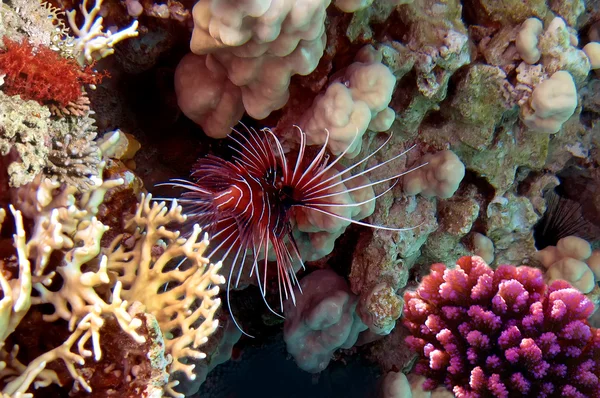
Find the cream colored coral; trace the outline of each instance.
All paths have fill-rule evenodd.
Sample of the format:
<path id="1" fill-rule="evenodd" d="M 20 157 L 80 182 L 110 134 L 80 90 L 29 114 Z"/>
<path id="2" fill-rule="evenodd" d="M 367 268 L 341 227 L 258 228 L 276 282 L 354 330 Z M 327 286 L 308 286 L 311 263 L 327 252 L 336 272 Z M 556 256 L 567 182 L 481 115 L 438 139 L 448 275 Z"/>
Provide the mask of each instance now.
<path id="1" fill-rule="evenodd" d="M 241 88 L 244 107 L 247 113 L 253 118 L 262 119 L 266 117 L 273 111 L 279 109 L 285 105 L 289 98 L 289 86 L 291 77 L 296 74 L 304 76 L 310 74 L 317 66 L 325 48 L 326 38 L 324 30 L 320 37 L 311 41 L 304 40 L 299 42 L 297 47 L 289 54 L 283 57 L 267 53 L 256 57 L 246 57 L 238 56 L 233 52 L 223 51 L 208 55 L 208 62 L 218 62 L 227 70 L 228 76 L 232 83 Z"/>
<path id="2" fill-rule="evenodd" d="M 549 246 L 539 251 L 535 254 L 535 258 L 547 269 L 546 278 L 550 281 L 561 279 L 568 282 L 583 293 L 588 293 L 595 287 L 595 277 L 594 272 L 598 273 L 596 277 L 600 276 L 598 266 L 600 253 L 594 253 L 593 257 L 590 244 L 586 241 L 576 236 L 569 236 L 559 240 L 556 246 Z"/>
<path id="3" fill-rule="evenodd" d="M 589 59 L 590 61 L 591 69 L 595 70 L 596 69 L 600 69 L 600 42 L 591 42 L 587 44 L 582 49 Z"/>
<path id="4" fill-rule="evenodd" d="M 575 112 L 577 105 L 577 87 L 581 87 L 587 78 L 594 57 L 589 57 L 586 52 L 576 47 L 577 43 L 576 37 L 561 17 L 552 18 L 547 24 L 544 31 L 540 35 L 540 22 L 533 18 L 528 19 L 522 26 L 516 41 L 518 51 L 525 62 L 521 63 L 517 69 L 517 83 L 512 94 L 513 99 L 520 105 L 520 117 L 524 124 L 532 131 L 553 134 L 559 131 L 562 126 Z"/>
<path id="5" fill-rule="evenodd" d="M 418 375 L 414 373 L 410 373 L 407 378 L 410 384 L 412 394 L 412 398 L 454 398 L 455 396 L 453 393 L 442 386 L 437 387 L 432 391 L 428 391 L 424 390 L 423 385 L 426 379 L 424 376 Z"/>
<path id="6" fill-rule="evenodd" d="M 333 154 L 338 155 L 347 150 L 345 156 L 351 158 L 357 156 L 361 149 L 363 135 L 367 130 L 376 131 L 384 131 L 389 129 L 395 119 L 395 113 L 389 106 L 395 84 L 395 78 L 391 71 L 382 63 L 382 56 L 380 51 L 376 51 L 371 45 L 367 45 L 358 52 L 355 58 L 356 62 L 347 67 L 333 83 L 322 94 L 315 98 L 312 106 L 301 118 L 300 125 L 307 134 L 308 143 L 323 145 L 328 139 L 328 147 Z"/>
<path id="7" fill-rule="evenodd" d="M 31 300 L 32 278 L 30 264 L 25 255 L 25 233 L 23 227 L 23 222 L 21 214 L 12 207 L 10 207 L 16 222 L 16 232 L 13 236 L 14 244 L 17 251 L 17 259 L 19 266 L 19 271 L 18 278 L 9 280 L 0 269 L 0 287 L 3 297 L 0 301 L 0 380 L 9 379 L 18 375 L 15 369 L 16 350 L 12 349 L 15 355 L 11 356 L 4 348 L 6 338 L 12 334 L 31 306 Z M 5 217 L 5 210 L 0 208 L 0 230 Z M 11 395 L 14 391 L 7 391 L 3 389 L 2 394 Z M 4 261 L 0 259 L 0 264 Z"/>
<path id="8" fill-rule="evenodd" d="M 13 398 L 29 396 L 26 392 L 32 383 L 36 387 L 47 386 L 53 383 L 60 384 L 58 377 L 54 371 L 46 369 L 46 364 L 57 359 L 62 359 L 72 377 L 85 389 L 89 391 L 89 386 L 73 365 L 85 362 L 81 356 L 71 352 L 71 348 L 90 328 L 88 320 L 84 319 L 79 324 L 77 329 L 64 344 L 40 356 L 26 366 L 17 359 L 18 346 L 14 346 L 9 353 L 4 347 L 5 340 L 16 328 L 31 306 L 32 274 L 27 252 L 31 241 L 27 242 L 21 212 L 11 207 L 11 211 L 15 219 L 16 232 L 13 236 L 19 267 L 18 278 L 9 280 L 0 272 L 0 287 L 4 296 L 0 303 L 0 380 L 5 384 L 2 390 L 2 394 Z M 0 208 L 0 227 L 5 215 L 5 210 Z M 44 278 L 36 278 L 40 281 Z"/>
<path id="9" fill-rule="evenodd" d="M 118 236 L 107 250 L 109 270 L 117 272 L 117 282 L 123 284 L 122 296 L 126 299 L 136 300 L 145 306 L 145 311 L 155 316 L 165 337 L 166 352 L 172 355 L 173 361 L 168 370 L 170 374 L 181 371 L 190 379 L 195 379 L 194 365 L 187 362 L 188 359 L 203 359 L 206 355 L 198 349 L 218 327 L 218 320 L 213 318 L 220 304 L 218 285 L 225 282 L 224 277 L 218 274 L 222 263 L 212 264 L 203 256 L 209 242 L 206 233 L 201 240 L 201 228 L 196 224 L 190 236 L 183 238 L 178 231 L 165 228 L 169 224 L 181 224 L 187 219 L 182 213 L 182 208 L 174 200 L 169 208 L 164 202 L 151 204 L 151 195 L 143 196 L 134 217 L 128 221 L 126 229 L 130 231 L 131 236 Z M 179 383 L 173 380 L 167 388 L 167 392 L 174 397 L 184 397 L 173 389 Z"/>
<path id="10" fill-rule="evenodd" d="M 75 41 L 75 49 L 77 53 L 77 60 L 81 65 L 90 64 L 97 60 L 114 53 L 114 46 L 119 42 L 125 39 L 137 36 L 138 21 L 136 20 L 128 27 L 115 33 L 103 31 L 103 18 L 99 15 L 102 6 L 103 0 L 94 0 L 94 6 L 88 12 L 88 0 L 84 0 L 79 8 L 84 19 L 83 25 L 79 27 L 76 22 L 76 10 L 67 11 L 67 18 L 71 28 L 77 37 Z"/>
<path id="11" fill-rule="evenodd" d="M 288 88 L 291 76 L 296 74 L 307 75 L 315 69 L 323 53 L 326 42 L 325 25 L 326 9 L 331 0 L 284 0 L 276 2 L 268 0 L 246 0 L 242 1 L 222 0 L 203 0 L 196 3 L 193 10 L 194 28 L 190 45 L 191 51 L 199 55 L 209 54 L 206 60 L 206 66 L 214 72 L 212 65 L 218 64 L 227 71 L 227 77 L 233 84 L 241 89 L 241 100 L 247 113 L 255 119 L 263 119 L 273 111 L 282 107 L 287 103 L 289 96 Z M 216 127 L 218 131 L 227 131 L 231 126 L 225 123 L 234 118 L 238 105 L 229 105 L 230 114 L 224 114 L 222 108 L 217 119 L 222 123 Z M 207 105 L 200 100 L 199 110 L 184 110 L 188 114 L 207 113 L 202 111 Z M 204 95 L 200 91 L 196 95 Z"/>
<path id="12" fill-rule="evenodd" d="M 588 58 L 585 53 L 574 44 L 572 33 L 562 18 L 556 17 L 550 21 L 544 32 L 539 38 L 538 48 L 540 49 L 542 54 L 541 63 L 543 64 L 545 72 L 550 75 L 562 70 L 568 72 L 573 78 L 577 86 L 580 86 L 587 77 L 590 70 L 590 63 Z"/>
<path id="13" fill-rule="evenodd" d="M 86 391 L 91 392 L 91 388 L 84 378 L 75 367 L 75 365 L 83 366 L 84 362 L 83 357 L 70 351 L 77 342 L 78 342 L 89 327 L 88 319 L 84 319 L 75 330 L 63 344 L 41 355 L 35 359 L 26 366 L 17 361 L 18 346 L 10 354 L 0 351 L 0 359 L 4 359 L 8 365 L 7 369 L 13 376 L 11 381 L 5 385 L 2 392 L 14 398 L 19 396 L 27 391 L 32 383 L 35 388 L 44 387 L 54 384 L 61 385 L 58 375 L 52 370 L 46 369 L 46 365 L 51 362 L 59 359 L 63 360 L 64 364 L 76 383 L 81 385 Z M 6 376 L 0 370 L 0 377 Z"/>
<path id="14" fill-rule="evenodd" d="M 205 55 L 196 55 L 191 53 L 184 56 L 176 68 L 174 82 L 178 105 L 183 113 L 194 122 L 202 127 L 206 135 L 215 138 L 224 138 L 231 132 L 231 128 L 236 125 L 244 113 L 244 107 L 241 98 L 241 89 L 229 80 L 226 69 L 217 62 L 207 62 L 209 58 Z"/>
<path id="15" fill-rule="evenodd" d="M 586 261 L 588 265 L 594 274 L 596 281 L 600 281 L 600 250 L 594 250 L 591 255 Z"/>
<path id="16" fill-rule="evenodd" d="M 539 37 L 543 30 L 542 22 L 537 18 L 529 18 L 523 23 L 519 32 L 517 35 L 515 43 L 517 50 L 524 61 L 530 64 L 534 64 L 539 61 L 542 52 L 537 48 Z"/>
<path id="17" fill-rule="evenodd" d="M 292 53 L 297 47 L 300 41 L 311 41 L 318 40 L 324 32 L 325 11 L 331 0 L 282 0 L 278 1 L 266 0 L 199 0 L 193 8 L 194 29 L 190 46 L 193 53 L 200 54 L 211 53 L 218 49 L 228 47 L 233 48 L 233 52 L 236 56 L 245 57 L 256 57 L 267 53 L 280 57 L 284 57 Z"/>
<path id="18" fill-rule="evenodd" d="M 566 71 L 558 71 L 535 87 L 529 101 L 521 106 L 520 118 L 531 131 L 553 134 L 559 131 L 562 126 L 573 114 L 577 106 L 577 90 L 572 76 Z"/>
<path id="19" fill-rule="evenodd" d="M 414 374 L 410 374 L 407 376 L 400 372 L 393 372 L 393 371 L 386 374 L 383 378 L 381 384 L 381 392 L 379 396 L 381 398 L 454 398 L 454 394 L 443 387 L 438 387 L 432 391 L 425 391 L 423 388 L 425 377 Z"/>
<path id="20" fill-rule="evenodd" d="M 26 241 L 22 215 L 11 206 L 11 211 L 15 218 L 16 232 L 13 236 L 14 244 L 17 251 L 17 256 L 19 267 L 19 278 L 8 280 L 0 270 L 0 287 L 2 291 L 3 297 L 0 301 L 0 344 L 3 344 L 5 340 L 15 329 L 30 308 L 31 302 L 32 277 L 30 263 L 25 254 L 26 250 Z M 0 230 L 5 216 L 5 210 L 0 208 Z"/>
<path id="21" fill-rule="evenodd" d="M 405 374 L 400 372 L 395 372 L 391 371 L 384 375 L 381 382 L 381 394 L 378 396 L 381 398 L 412 398 L 412 394 L 409 382 Z"/>
<path id="22" fill-rule="evenodd" d="M 39 295 L 31 300 L 35 304 L 51 304 L 54 308 L 54 313 L 44 316 L 44 320 L 51 322 L 60 319 L 68 320 L 70 331 L 74 330 L 80 322 L 87 322 L 89 326 L 82 335 L 78 343 L 80 356 L 91 356 L 93 353 L 83 348 L 85 343 L 91 338 L 94 358 L 98 361 L 101 357 L 100 342 L 100 331 L 106 315 L 114 316 L 123 330 L 139 343 L 146 340 L 135 331 L 142 323 L 127 313 L 128 303 L 121 300 L 119 296 L 120 284 L 115 285 L 110 303 L 106 301 L 97 294 L 96 288 L 110 283 L 106 268 L 106 258 L 99 259 L 101 237 L 107 229 L 95 216 L 107 190 L 123 183 L 122 179 L 104 181 L 96 178 L 92 187 L 77 200 L 75 198 L 76 187 L 68 187 L 58 192 L 58 184 L 47 179 L 35 182 L 19 189 L 17 196 L 25 199 L 18 202 L 26 213 L 35 221 L 31 238 L 27 243 L 24 254 L 26 258 L 35 258 L 34 274 L 38 279 L 33 286 Z M 64 252 L 63 264 L 54 271 L 62 277 L 62 285 L 58 291 L 51 291 L 45 287 L 54 276 L 54 273 L 46 275 L 45 271 L 51 254 L 59 250 Z M 97 271 L 82 271 L 90 266 Z M 101 162 L 100 167 L 100 175 L 104 166 Z"/>
<path id="23" fill-rule="evenodd" d="M 420 194 L 427 197 L 431 197 L 436 196 L 444 199 L 449 198 L 454 194 L 463 178 L 465 174 L 465 168 L 463 164 L 456 154 L 449 150 L 445 150 L 434 154 L 427 154 L 421 159 L 420 163 L 426 165 L 404 176 L 403 190 L 408 195 L 413 195 Z"/>
<path id="24" fill-rule="evenodd" d="M 478 256 L 482 257 L 487 264 L 491 264 L 494 260 L 494 245 L 493 241 L 486 236 L 480 233 L 476 232 L 473 237 L 473 243 L 474 249 L 473 253 Z"/>
<path id="25" fill-rule="evenodd" d="M 35 388 L 61 383 L 55 372 L 45 368 L 49 362 L 62 359 L 77 385 L 90 392 L 90 384 L 75 365 L 83 365 L 86 357 L 100 358 L 101 329 L 107 316 L 113 316 L 123 330 L 139 343 L 146 341 L 136 330 L 142 323 L 132 309 L 145 305 L 145 310 L 157 315 L 161 330 L 165 332 L 166 349 L 175 360 L 170 366 L 170 372 L 183 371 L 191 380 L 195 377 L 192 364 L 187 361 L 205 357 L 198 348 L 219 325 L 214 315 L 220 304 L 218 285 L 224 283 L 224 278 L 217 273 L 222 264 L 209 264 L 203 254 L 209 244 L 206 238 L 200 240 L 200 229 L 197 225 L 189 238 L 180 238 L 179 232 L 166 229 L 165 225 L 186 220 L 175 201 L 168 211 L 163 202 L 151 204 L 151 196 L 143 197 L 136 214 L 127 224 L 132 233 L 124 243 L 121 236 L 116 238 L 105 256 L 100 254 L 101 237 L 107 228 L 95 216 L 107 190 L 123 183 L 121 179 L 105 181 L 96 179 L 91 190 L 75 198 L 73 188 L 59 189 L 58 184 L 49 180 L 38 180 L 17 190 L 15 198 L 33 222 L 31 238 L 26 241 L 21 212 L 13 209 L 17 224 L 15 242 L 20 270 L 18 279 L 7 280 L 0 273 L 0 284 L 3 294 L 0 304 L 0 378 L 3 394 L 12 398 L 22 397 L 32 384 Z M 67 320 L 72 333 L 64 343 L 24 365 L 17 358 L 18 346 L 9 351 L 4 348 L 4 339 L 13 332 L 31 304 L 51 304 L 56 312 L 43 318 L 50 322 L 59 319 Z M 46 270 L 52 251 L 62 252 L 64 260 L 52 273 Z M 57 290 L 46 289 L 57 273 L 63 278 Z M 131 272 L 122 272 L 116 281 L 108 274 L 123 267 Z M 174 381 L 164 388 L 173 396 L 182 396 L 172 389 L 178 384 Z M 98 293 L 98 287 L 103 291 L 110 290 L 110 299 L 105 301 Z M 31 298 L 32 285 L 39 294 Z M 0 209 L 0 222 L 6 213 Z M 91 339 L 91 350 L 85 346 Z"/>

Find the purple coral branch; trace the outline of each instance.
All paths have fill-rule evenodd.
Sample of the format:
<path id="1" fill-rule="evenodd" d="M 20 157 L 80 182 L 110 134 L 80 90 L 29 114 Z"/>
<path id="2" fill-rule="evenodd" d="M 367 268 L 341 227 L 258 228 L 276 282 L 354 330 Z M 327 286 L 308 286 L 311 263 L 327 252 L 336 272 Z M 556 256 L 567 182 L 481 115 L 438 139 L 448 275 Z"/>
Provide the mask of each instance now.
<path id="1" fill-rule="evenodd" d="M 452 390 L 457 397 L 584 397 L 600 398 L 600 331 L 589 326 L 587 319 L 593 312 L 595 306 L 584 295 L 564 281 L 557 281 L 548 287 L 544 282 L 541 271 L 534 268 L 503 265 L 494 271 L 478 256 L 460 258 L 455 269 L 448 269 L 442 264 L 434 264 L 430 273 L 415 292 L 405 292 L 404 324 L 412 334 L 407 340 L 409 347 L 422 356 L 414 371 L 427 377 L 425 387 L 430 390 L 441 384 Z"/>

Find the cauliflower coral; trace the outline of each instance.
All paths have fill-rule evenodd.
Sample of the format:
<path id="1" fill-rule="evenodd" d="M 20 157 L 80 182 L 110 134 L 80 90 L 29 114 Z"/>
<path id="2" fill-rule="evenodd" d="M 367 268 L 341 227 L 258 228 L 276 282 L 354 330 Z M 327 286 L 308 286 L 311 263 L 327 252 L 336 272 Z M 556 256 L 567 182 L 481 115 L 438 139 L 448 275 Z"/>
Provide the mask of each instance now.
<path id="1" fill-rule="evenodd" d="M 460 258 L 455 269 L 448 269 L 442 264 L 433 264 L 430 275 L 425 278 L 417 290 L 405 293 L 404 323 L 412 335 L 407 338 L 408 345 L 421 356 L 415 371 L 427 377 L 424 388 L 430 390 L 443 383 L 458 397 L 600 397 L 600 330 L 590 327 L 587 320 L 594 310 L 594 304 L 581 293 L 562 280 L 547 286 L 539 269 L 501 265 L 494 271 L 478 256 Z"/>
<path id="2" fill-rule="evenodd" d="M 329 150 L 336 155 L 346 151 L 345 156 L 349 158 L 356 157 L 362 148 L 362 137 L 367 130 L 380 132 L 388 130 L 395 119 L 395 112 L 389 106 L 396 81 L 395 77 L 388 67 L 382 63 L 382 53 L 370 45 L 362 47 L 357 54 L 354 62 L 342 71 L 338 72 L 338 77 L 327 87 L 326 91 L 316 97 L 310 109 L 301 117 L 300 125 L 307 133 L 309 144 L 323 144 L 327 142 Z"/>

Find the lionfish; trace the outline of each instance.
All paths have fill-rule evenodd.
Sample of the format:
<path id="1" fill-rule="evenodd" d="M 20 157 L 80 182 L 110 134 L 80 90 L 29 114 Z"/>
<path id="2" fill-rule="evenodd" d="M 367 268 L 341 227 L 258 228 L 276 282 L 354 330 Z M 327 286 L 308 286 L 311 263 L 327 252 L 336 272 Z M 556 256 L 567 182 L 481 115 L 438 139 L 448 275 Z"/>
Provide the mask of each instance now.
<path id="1" fill-rule="evenodd" d="M 367 168 L 353 175 L 349 172 L 364 164 L 390 142 L 391 135 L 373 152 L 361 160 L 348 167 L 340 167 L 339 162 L 359 137 L 358 133 L 347 148 L 331 161 L 327 151 L 329 132 L 319 152 L 311 159 L 306 153 L 307 145 L 307 135 L 297 126 L 300 136 L 299 150 L 295 161 L 286 156 L 279 138 L 268 128 L 257 130 L 246 127 L 246 135 L 234 129 L 228 138 L 232 142 L 228 145 L 234 154 L 230 161 L 211 155 L 199 159 L 193 168 L 192 181 L 174 179 L 165 185 L 186 189 L 178 201 L 182 204 L 189 220 L 202 226 L 211 236 L 211 241 L 219 242 L 208 255 L 209 260 L 219 251 L 222 259 L 227 258 L 231 265 L 227 282 L 227 301 L 229 305 L 232 280 L 236 275 L 234 287 L 238 287 L 249 253 L 251 260 L 250 277 L 255 273 L 259 288 L 268 309 L 276 315 L 281 316 L 270 307 L 265 298 L 268 271 L 272 271 L 268 265 L 269 252 L 274 251 L 281 309 L 283 312 L 283 297 L 292 299 L 295 305 L 294 285 L 301 290 L 293 265 L 297 260 L 304 269 L 304 263 L 293 236 L 291 219 L 294 208 L 302 208 L 362 226 L 392 231 L 405 231 L 419 227 L 397 228 L 375 225 L 349 218 L 331 211 L 335 207 L 360 206 L 375 200 L 392 190 L 400 177 L 425 165 L 424 164 L 383 179 L 347 188 L 345 183 L 365 175 L 403 156 L 414 146 L 384 162 Z M 340 193 L 356 191 L 393 180 L 393 184 L 378 195 L 359 203 L 338 203 Z M 228 304 L 230 314 L 237 327 L 245 334 L 236 321 Z"/>

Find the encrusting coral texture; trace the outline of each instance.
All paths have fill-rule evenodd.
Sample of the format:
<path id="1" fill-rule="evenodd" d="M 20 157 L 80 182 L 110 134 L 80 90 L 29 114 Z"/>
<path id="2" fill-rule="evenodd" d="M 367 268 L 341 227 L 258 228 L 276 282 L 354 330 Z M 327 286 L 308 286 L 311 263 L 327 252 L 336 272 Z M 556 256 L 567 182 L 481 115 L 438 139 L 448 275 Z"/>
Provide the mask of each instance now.
<path id="1" fill-rule="evenodd" d="M 404 293 L 406 302 L 404 323 L 412 335 L 407 338 L 407 344 L 421 356 L 415 371 L 427 377 L 423 388 L 430 390 L 443 383 L 458 397 L 549 397 L 600 398 L 600 330 L 590 327 L 586 319 L 594 312 L 594 305 L 588 298 L 564 281 L 556 281 L 547 287 L 540 269 L 502 265 L 493 271 L 479 256 L 459 258 L 456 269 L 448 269 L 442 264 L 433 264 L 430 275 L 425 278 L 417 290 Z"/>

